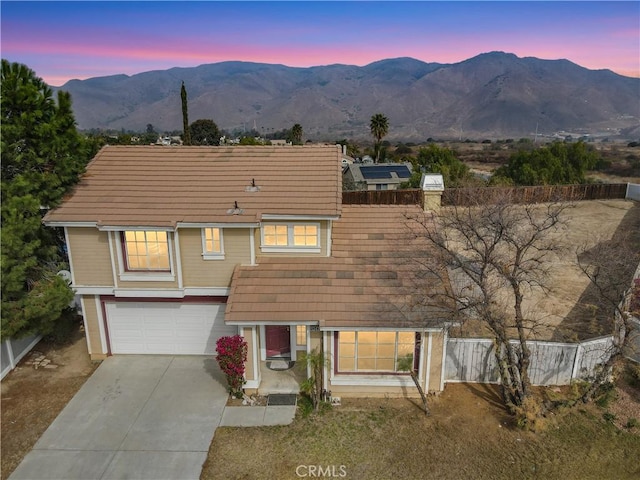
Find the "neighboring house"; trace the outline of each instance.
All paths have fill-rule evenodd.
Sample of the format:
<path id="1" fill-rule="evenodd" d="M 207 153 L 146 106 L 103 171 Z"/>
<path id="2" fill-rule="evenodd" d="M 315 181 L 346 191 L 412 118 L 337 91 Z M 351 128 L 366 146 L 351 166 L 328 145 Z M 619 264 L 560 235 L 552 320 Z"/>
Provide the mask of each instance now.
<path id="1" fill-rule="evenodd" d="M 64 228 L 74 288 L 81 298 L 88 347 L 92 360 L 119 354 L 214 354 L 218 337 L 240 333 L 250 345 L 245 377 L 247 390 L 260 390 L 262 368 L 268 358 L 298 359 L 300 353 L 322 348 L 332 362 L 324 376 L 325 388 L 339 395 L 399 395 L 416 393 L 409 375 L 397 372 L 397 357 L 412 353 L 422 384 L 429 392 L 443 389 L 445 322 L 419 301 L 440 285 L 414 284 L 412 255 L 424 248 L 419 235 L 407 236 L 407 215 L 424 215 L 419 206 L 342 206 L 342 153 L 339 146 L 245 147 L 112 147 L 104 147 L 90 163 L 80 183 L 60 207 L 46 214 L 45 225 Z M 431 190 L 424 193 L 439 198 L 441 192 Z"/>
<path id="2" fill-rule="evenodd" d="M 410 179 L 412 171 L 412 164 L 406 163 L 374 164 L 350 164 L 345 169 L 343 175 L 343 180 L 346 185 L 351 185 L 358 190 L 393 190 L 398 189 L 401 183 L 406 182 Z"/>

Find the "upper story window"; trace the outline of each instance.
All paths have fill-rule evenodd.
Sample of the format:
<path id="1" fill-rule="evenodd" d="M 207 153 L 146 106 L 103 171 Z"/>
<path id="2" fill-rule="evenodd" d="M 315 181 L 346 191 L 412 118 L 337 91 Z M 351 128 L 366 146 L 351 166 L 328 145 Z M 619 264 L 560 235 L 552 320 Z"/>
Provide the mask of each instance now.
<path id="1" fill-rule="evenodd" d="M 123 240 L 125 267 L 125 271 L 153 271 L 170 272 L 170 261 L 168 235 L 166 231 L 125 231 L 123 235 Z"/>
<path id="2" fill-rule="evenodd" d="M 224 250 L 222 229 L 217 227 L 208 227 L 202 229 L 203 255 L 203 259 L 224 259 Z"/>
<path id="3" fill-rule="evenodd" d="M 320 228 L 319 224 L 278 223 L 276 224 L 267 224 L 262 226 L 262 249 L 265 251 L 301 251 L 320 252 Z"/>

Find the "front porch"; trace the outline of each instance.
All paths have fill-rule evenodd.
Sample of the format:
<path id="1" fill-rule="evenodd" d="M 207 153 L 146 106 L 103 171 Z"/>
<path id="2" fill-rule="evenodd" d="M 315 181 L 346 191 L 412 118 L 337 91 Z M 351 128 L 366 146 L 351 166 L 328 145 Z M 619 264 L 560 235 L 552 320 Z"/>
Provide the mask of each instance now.
<path id="1" fill-rule="evenodd" d="M 298 394 L 300 390 L 300 384 L 305 380 L 306 370 L 297 363 L 291 368 L 284 370 L 274 370 L 266 366 L 271 362 L 268 361 L 259 363 L 260 373 L 260 384 L 257 391 L 261 395 L 265 395 L 277 393 L 292 394 Z"/>

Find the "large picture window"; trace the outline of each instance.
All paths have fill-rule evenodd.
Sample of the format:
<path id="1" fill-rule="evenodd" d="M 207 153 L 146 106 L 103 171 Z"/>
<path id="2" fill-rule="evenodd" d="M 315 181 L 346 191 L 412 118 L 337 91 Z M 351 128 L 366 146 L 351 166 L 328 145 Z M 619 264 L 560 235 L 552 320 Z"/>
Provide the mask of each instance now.
<path id="1" fill-rule="evenodd" d="M 340 331 L 338 335 L 338 372 L 398 372 L 398 358 L 414 354 L 416 332 L 363 331 Z"/>
<path id="2" fill-rule="evenodd" d="M 268 224 L 262 226 L 262 249 L 276 251 L 280 249 L 302 250 L 307 249 L 315 251 L 319 250 L 320 244 L 320 229 L 319 224 Z"/>
<path id="3" fill-rule="evenodd" d="M 123 234 L 123 241 L 125 261 L 125 266 L 127 271 L 170 271 L 170 265 L 168 235 L 166 231 L 125 231 Z"/>

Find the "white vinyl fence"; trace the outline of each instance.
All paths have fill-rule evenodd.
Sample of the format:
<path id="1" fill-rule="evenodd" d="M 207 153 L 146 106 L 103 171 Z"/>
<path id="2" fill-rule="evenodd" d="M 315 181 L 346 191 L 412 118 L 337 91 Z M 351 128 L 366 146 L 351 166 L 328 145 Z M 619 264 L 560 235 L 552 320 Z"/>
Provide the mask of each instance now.
<path id="1" fill-rule="evenodd" d="M 637 201 L 640 201 L 640 184 L 627 183 L 627 187 L 626 194 L 625 198 Z"/>
<path id="2" fill-rule="evenodd" d="M 531 363 L 529 369 L 530 378 L 533 385 L 568 385 L 575 379 L 586 379 L 594 374 L 597 366 L 609 358 L 613 341 L 613 337 L 605 337 L 579 343 L 563 343 L 540 341 L 531 341 L 527 343 L 531 351 Z M 448 338 L 446 350 L 445 382 L 499 383 L 499 373 L 495 357 L 493 341 L 489 339 Z"/>
<path id="3" fill-rule="evenodd" d="M 38 335 L 31 336 L 19 339 L 11 339 L 3 340 L 0 344 L 0 364 L 1 368 L 0 379 L 4 378 L 10 371 L 14 369 L 18 362 L 39 342 L 42 337 Z"/>

